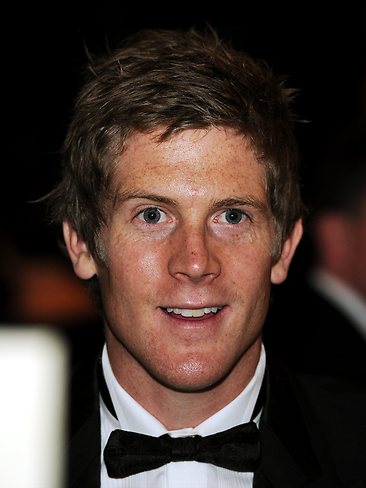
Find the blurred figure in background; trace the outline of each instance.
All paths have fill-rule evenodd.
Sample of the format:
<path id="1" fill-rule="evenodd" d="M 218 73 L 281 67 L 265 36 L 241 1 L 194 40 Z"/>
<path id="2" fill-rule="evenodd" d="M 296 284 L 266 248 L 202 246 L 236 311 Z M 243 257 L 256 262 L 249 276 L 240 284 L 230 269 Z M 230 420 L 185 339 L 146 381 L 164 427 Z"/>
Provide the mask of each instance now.
<path id="1" fill-rule="evenodd" d="M 312 259 L 310 268 L 301 279 L 290 279 L 275 293 L 266 328 L 267 340 L 286 361 L 303 372 L 322 373 L 365 380 L 366 376 L 366 131 L 362 128 L 344 133 L 322 152 L 318 160 L 311 166 L 309 175 L 310 195 L 310 215 L 308 231 Z M 297 312 L 296 323 L 293 319 L 293 309 Z M 290 308 L 283 306 L 284 302 L 291 304 Z M 288 347 L 290 343 L 298 347 Z"/>

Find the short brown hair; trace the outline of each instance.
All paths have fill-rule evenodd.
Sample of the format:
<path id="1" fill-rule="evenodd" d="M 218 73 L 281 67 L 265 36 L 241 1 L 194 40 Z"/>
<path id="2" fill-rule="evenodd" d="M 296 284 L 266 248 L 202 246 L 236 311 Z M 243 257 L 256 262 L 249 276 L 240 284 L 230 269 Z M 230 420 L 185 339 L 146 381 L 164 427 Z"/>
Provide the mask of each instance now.
<path id="1" fill-rule="evenodd" d="M 90 60 L 86 81 L 76 101 L 73 115 L 63 148 L 63 175 L 59 184 L 49 195 L 52 206 L 52 218 L 57 224 L 66 219 L 87 243 L 94 257 L 98 259 L 98 234 L 108 215 L 108 205 L 115 159 L 122 153 L 127 138 L 134 132 L 149 132 L 162 127 L 162 140 L 174 133 L 189 128 L 225 127 L 237 130 L 249 139 L 258 158 L 266 167 L 268 200 L 277 228 L 277 246 L 273 257 L 278 258 L 283 240 L 288 236 L 296 220 L 301 216 L 302 208 L 298 176 L 298 152 L 294 132 L 294 119 L 291 108 L 293 90 L 285 87 L 284 81 L 273 74 L 268 65 L 233 47 L 229 41 L 220 39 L 212 27 L 204 30 L 144 30 L 131 35 L 114 51 Z"/>

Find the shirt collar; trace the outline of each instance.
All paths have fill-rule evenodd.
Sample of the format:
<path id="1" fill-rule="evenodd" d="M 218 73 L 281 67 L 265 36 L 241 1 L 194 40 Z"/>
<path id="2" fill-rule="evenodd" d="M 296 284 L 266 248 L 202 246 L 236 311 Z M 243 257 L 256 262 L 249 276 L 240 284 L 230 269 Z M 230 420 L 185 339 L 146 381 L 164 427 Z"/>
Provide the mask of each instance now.
<path id="1" fill-rule="evenodd" d="M 159 436 L 168 433 L 175 437 L 199 434 L 200 435 L 209 435 L 232 427 L 241 423 L 248 422 L 251 418 L 264 376 L 266 360 L 265 350 L 263 344 L 259 360 L 254 376 L 242 392 L 231 402 L 223 408 L 194 428 L 189 427 L 173 431 L 168 431 L 161 422 L 152 415 L 130 396 L 118 382 L 113 374 L 108 355 L 106 345 L 104 345 L 102 356 L 102 366 L 105 379 L 117 416 L 120 426 L 120 428 L 154 436 Z"/>

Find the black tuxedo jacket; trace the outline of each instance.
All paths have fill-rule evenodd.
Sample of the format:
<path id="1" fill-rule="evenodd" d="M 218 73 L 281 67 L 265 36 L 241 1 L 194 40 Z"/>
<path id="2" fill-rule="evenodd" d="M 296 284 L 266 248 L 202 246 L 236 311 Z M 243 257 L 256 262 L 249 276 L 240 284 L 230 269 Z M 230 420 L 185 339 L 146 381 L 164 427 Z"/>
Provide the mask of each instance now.
<path id="1" fill-rule="evenodd" d="M 261 448 L 261 460 L 259 469 L 254 475 L 254 488 L 336 488 L 340 487 L 355 488 L 366 487 L 366 425 L 365 421 L 366 403 L 365 392 L 354 391 L 350 385 L 341 385 L 333 380 L 309 382 L 294 375 L 267 353 L 267 369 L 265 379 L 265 402 L 260 426 Z M 100 434 L 99 397 L 95 361 L 86 361 L 76 370 L 71 396 L 73 403 L 70 414 L 71 422 L 70 431 L 68 488 L 100 488 Z"/>

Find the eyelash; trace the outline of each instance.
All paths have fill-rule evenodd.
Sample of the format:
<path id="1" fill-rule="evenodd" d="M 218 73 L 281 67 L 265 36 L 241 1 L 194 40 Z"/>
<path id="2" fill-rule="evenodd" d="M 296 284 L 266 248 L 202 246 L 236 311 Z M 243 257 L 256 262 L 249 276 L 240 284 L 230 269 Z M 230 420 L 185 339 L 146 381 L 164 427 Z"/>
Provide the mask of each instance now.
<path id="1" fill-rule="evenodd" d="M 158 223 L 165 222 L 167 218 L 166 212 L 157 207 L 148 207 L 138 213 L 136 217 L 140 220 L 142 220 L 147 224 L 154 225 Z M 250 219 L 246 213 L 241 210 L 235 208 L 231 208 L 223 211 L 215 218 L 215 221 L 219 221 L 221 216 L 224 215 L 226 220 L 228 224 L 235 225 L 239 224 L 245 219 Z M 235 212 L 240 218 L 238 222 L 230 222 L 226 219 L 230 214 L 234 214 Z M 147 221 L 146 217 L 150 212 L 150 217 L 156 212 L 158 220 L 152 221 Z M 160 220 L 162 216 L 166 216 L 164 220 Z"/>

